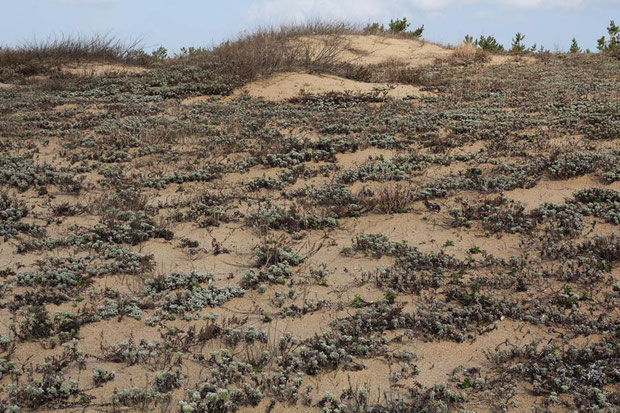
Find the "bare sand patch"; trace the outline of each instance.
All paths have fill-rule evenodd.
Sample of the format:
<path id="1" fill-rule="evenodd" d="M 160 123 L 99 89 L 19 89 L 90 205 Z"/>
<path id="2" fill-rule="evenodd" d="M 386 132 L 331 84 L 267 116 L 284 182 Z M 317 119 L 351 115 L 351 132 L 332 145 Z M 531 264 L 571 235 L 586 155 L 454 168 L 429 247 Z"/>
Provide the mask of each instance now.
<path id="1" fill-rule="evenodd" d="M 336 39 L 332 36 L 308 36 L 302 37 L 296 41 L 298 45 L 306 45 L 314 51 L 324 50 L 329 47 L 341 47 L 337 57 L 339 61 L 369 66 L 393 62 L 409 67 L 418 67 L 434 63 L 437 60 L 442 60 L 450 57 L 456 52 L 452 48 L 436 43 L 418 39 L 408 38 L 389 37 L 376 35 L 358 35 L 344 35 Z M 491 54 L 488 64 L 493 65 L 503 64 L 517 61 L 528 63 L 535 61 L 534 57 L 506 54 Z"/>
<path id="2" fill-rule="evenodd" d="M 384 83 L 369 83 L 361 82 L 330 75 L 323 75 L 293 72 L 295 73 L 282 73 L 269 78 L 250 83 L 234 92 L 238 96 L 246 93 L 253 97 L 259 97 L 267 100 L 280 101 L 289 99 L 302 93 L 317 94 L 333 92 L 369 93 L 375 91 L 386 91 L 388 96 L 396 98 L 405 98 L 411 96 L 420 97 L 429 95 L 432 93 L 421 91 L 419 87 L 408 85 L 395 85 Z"/>
<path id="3" fill-rule="evenodd" d="M 61 71 L 68 73 L 80 75 L 99 75 L 111 73 L 142 73 L 148 71 L 148 69 L 144 67 L 118 64 L 100 63 L 88 63 L 84 64 L 77 64 L 62 66 Z"/>
<path id="4" fill-rule="evenodd" d="M 541 180 L 535 187 L 527 189 L 517 189 L 505 192 L 507 198 L 523 203 L 528 210 L 534 209 L 541 204 L 546 203 L 561 203 L 567 198 L 571 198 L 574 192 L 593 187 L 606 187 L 616 190 L 620 190 L 620 182 L 616 182 L 608 186 L 603 186 L 596 177 L 590 175 L 586 175 L 581 177 L 565 180 Z"/>
<path id="5" fill-rule="evenodd" d="M 343 35 L 340 44 L 342 50 L 337 58 L 342 61 L 365 65 L 373 65 L 396 59 L 401 60 L 409 66 L 421 66 L 432 63 L 436 58 L 448 57 L 453 52 L 449 49 L 437 44 L 416 39 L 396 38 L 374 35 Z M 333 36 L 305 36 L 296 41 L 302 44 L 309 44 L 315 50 L 319 50 L 320 46 L 333 42 Z"/>
<path id="6" fill-rule="evenodd" d="M 54 110 L 60 110 L 73 109 L 77 109 L 79 105 L 75 104 L 62 104 L 57 106 L 56 107 L 55 105 Z"/>

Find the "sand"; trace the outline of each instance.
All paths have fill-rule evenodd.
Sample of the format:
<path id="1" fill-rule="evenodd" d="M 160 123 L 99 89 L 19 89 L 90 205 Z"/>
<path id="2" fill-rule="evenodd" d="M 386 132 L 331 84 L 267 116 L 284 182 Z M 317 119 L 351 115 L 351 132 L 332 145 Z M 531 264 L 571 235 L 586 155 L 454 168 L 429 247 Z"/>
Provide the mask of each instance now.
<path id="1" fill-rule="evenodd" d="M 419 97 L 432 95 L 431 93 L 422 91 L 417 86 L 405 85 L 360 82 L 331 75 L 322 75 L 303 73 L 282 73 L 266 79 L 253 82 L 236 91 L 236 95 L 248 94 L 253 97 L 276 101 L 286 100 L 304 93 L 311 94 L 318 94 L 332 92 L 368 93 L 375 91 L 387 91 L 387 96 L 398 98 Z"/>
<path id="2" fill-rule="evenodd" d="M 361 216 L 339 217 L 338 227 L 288 233 L 282 230 L 260 231 L 247 223 L 246 217 L 267 203 L 289 206 L 295 203 L 290 192 L 332 183 L 337 175 L 380 157 L 387 160 L 406 153 L 433 154 L 422 142 L 424 131 L 403 150 L 366 145 L 333 155 L 333 161 L 303 162 L 308 173 L 324 168 L 320 173 L 299 176 L 296 182 L 279 189 L 247 190 L 247 184 L 257 178 L 277 178 L 290 169 L 257 165 L 205 182 L 190 182 L 143 190 L 149 205 L 161 205 L 156 221 L 175 232 L 172 241 L 155 237 L 130 248 L 154 257 L 154 271 L 139 277 L 114 274 L 95 279 L 89 287 L 93 292 L 139 293 L 144 286 L 143 279 L 180 270 L 214 273 L 213 284 L 219 287 L 240 282 L 247 271 L 255 266 L 257 247 L 269 238 L 283 240 L 305 259 L 285 285 L 269 285 L 266 293 L 253 290 L 218 307 L 202 309 L 201 315 L 216 314 L 221 325 L 254 326 L 269 333 L 269 342 L 262 348 L 237 347 L 234 351 L 241 360 L 253 351 L 276 348 L 279 338 L 288 333 L 301 340 L 330 331 L 331 323 L 354 314 L 359 309 L 351 303 L 359 297 L 369 306 L 384 299 L 385 291 L 363 278 L 395 263 L 395 257 L 342 254 L 357 234 L 381 233 L 394 242 L 403 241 L 425 253 L 441 251 L 465 260 L 475 248 L 505 261 L 528 252 L 520 234 L 488 234 L 478 221 L 470 227 L 451 227 L 449 212 L 462 200 L 480 200 L 500 195 L 464 191 L 434 201 L 440 210 L 432 210 L 421 201 L 410 202 L 402 212 L 391 214 L 365 211 Z M 460 342 L 430 338 L 402 328 L 386 332 L 388 353 L 404 350 L 414 352 L 418 374 L 393 382 L 390 377 L 402 364 L 388 361 L 388 356 L 361 358 L 365 368 L 353 371 L 340 367 L 304 377 L 304 385 L 312 385 L 313 406 L 277 404 L 271 411 L 267 398 L 255 407 L 242 408 L 239 412 L 320 412 L 317 402 L 327 392 L 338 394 L 349 385 L 368 387 L 374 401 L 383 391 L 427 389 L 446 382 L 458 390 L 458 385 L 450 381 L 454 373 L 470 367 L 491 375 L 494 367 L 487 355 L 510 344 L 522 345 L 535 340 L 564 340 L 567 335 L 565 328 L 551 328 L 503 318 L 473 334 L 475 339 Z M 179 121 L 196 120 L 195 129 L 210 125 L 201 118 L 203 114 L 235 112 L 241 118 L 260 106 L 276 107 L 284 113 L 294 105 L 286 100 L 305 94 L 382 92 L 402 105 L 420 99 L 407 109 L 413 112 L 438 95 L 412 85 L 362 82 L 332 75 L 298 72 L 281 73 L 251 82 L 235 90 L 231 97 L 199 96 L 166 99 L 155 104 L 146 124 L 158 116 L 176 116 Z M 157 342 L 167 333 L 208 325 L 205 319 L 192 320 L 170 319 L 155 327 L 144 324 L 146 318 L 155 314 L 153 308 L 146 308 L 141 322 L 127 317 L 90 323 L 82 327 L 77 335 L 87 358 L 84 371 L 73 365 L 65 371 L 68 378 L 79 378 L 81 389 L 105 404 L 116 389 L 150 385 L 156 369 L 101 360 L 101 346 L 121 343 L 129 339 Z M 43 224 L 49 236 L 61 236 L 77 227 L 93 227 L 102 213 L 96 209 L 103 195 L 116 190 L 98 185 L 103 175 L 97 171 L 84 173 L 86 187 L 79 196 L 68 195 L 49 184 L 49 196 L 30 188 L 23 193 L 11 188 L 5 191 L 27 202 L 31 214 L 24 222 Z M 346 35 L 340 39 L 343 50 L 338 59 L 370 67 L 392 62 L 405 67 L 422 67 L 450 57 L 454 50 L 428 41 L 377 36 Z M 184 135 L 161 145 L 169 152 L 173 149 L 181 154 L 179 160 L 151 155 L 137 156 L 131 161 L 116 164 L 125 172 L 168 173 L 189 165 L 201 166 L 222 160 L 213 141 L 220 138 L 233 138 L 220 146 L 232 145 L 243 129 L 231 118 L 225 126 L 213 121 L 217 132 L 207 136 Z M 578 178 L 553 180 L 544 175 L 533 188 L 505 191 L 504 197 L 522 203 L 528 212 L 546 202 L 563 202 L 578 190 L 597 187 L 620 190 L 620 181 L 604 186 L 598 176 L 587 174 Z M 278 154 L 283 141 L 291 137 L 314 143 L 327 136 L 316 128 L 292 127 L 272 119 L 257 119 L 253 128 L 244 129 L 249 144 L 226 159 L 246 159 L 261 144 L 271 144 L 263 152 Z M 234 194 L 238 197 L 225 211 L 235 215 L 218 226 L 205 228 L 194 222 L 177 222 L 171 214 L 189 209 L 202 195 L 213 194 Z M 472 166 L 466 161 L 455 161 L 447 165 L 432 165 L 400 182 L 354 182 L 348 186 L 352 193 L 405 186 L 414 191 L 431 179 L 449 177 Z M 174 390 L 175 401 L 186 399 L 185 390 L 197 388 L 208 372 L 197 360 L 210 357 L 208 352 L 226 347 L 219 338 L 198 349 L 191 349 L 181 369 L 188 376 L 181 389 Z M 8 266 L 17 271 L 36 271 L 36 262 L 44 256 L 71 256 L 71 249 L 16 254 L 17 238 L 0 244 L 0 270 Z M 111 112 L 103 101 L 89 105 L 57 99 L 41 117 L 78 122 L 85 114 L 104 117 Z M 37 162 L 73 167 L 60 153 L 77 149 L 66 149 L 59 134 L 33 143 Z M 18 345 L 12 359 L 22 363 L 42 363 L 47 356 L 60 354 L 61 348 L 43 348 L 46 343 L 33 340 Z M 108 64 L 66 65 L 63 71 L 86 76 L 103 76 L 119 72 L 138 73 L 149 69 Z M 395 301 L 411 313 L 443 292 L 444 287 L 415 293 L 399 293 Z M 327 301 L 326 308 L 298 316 L 281 316 L 284 306 L 321 298 Z M 49 205 L 63 201 L 86 203 L 91 209 L 76 217 L 54 217 Z M 526 386 L 519 386 L 509 412 L 530 411 L 531 404 L 544 402 L 534 397 Z M 528 293 L 542 299 L 565 287 L 559 280 L 537 280 Z M 116 379 L 97 388 L 91 386 L 90 374 L 97 365 L 116 372 Z M 447 150 L 446 154 L 485 153 L 485 141 L 475 141 Z M 0 306 L 0 334 L 9 335 L 15 314 Z M 85 309 L 88 300 L 48 305 L 49 312 Z M 555 150 L 583 142 L 574 137 L 554 137 L 546 143 Z M 325 286 L 309 280 L 305 276 L 322 265 L 326 271 Z M 485 268 L 476 268 L 463 275 L 462 283 L 481 275 L 495 277 Z M 320 35 L 296 40 L 319 49 L 327 40 Z M 481 412 L 490 411 L 482 396 L 464 406 Z M 260 142 L 252 136 L 261 132 L 270 127 L 275 137 L 272 142 Z M 490 65 L 514 63 L 514 56 L 491 56 Z M 184 236 L 200 243 L 196 252 L 179 246 Z M 599 234 L 615 233 L 616 227 L 597 221 Z M 524 300 L 532 298 L 507 286 L 504 294 Z M 314 113 L 321 121 L 341 109 Z M 600 148 L 614 148 L 618 139 L 598 144 Z M 616 266 L 608 275 L 618 281 L 620 272 Z M 357 133 L 346 133 L 341 138 L 357 138 Z M 83 132 L 99 136 L 96 127 Z M 436 132 L 443 139 L 447 137 L 446 130 Z M 250 107 L 239 106 L 247 97 Z M 328 208 L 324 207 L 316 213 L 327 214 Z M 5 385 L 10 381 L 7 375 L 0 382 Z M 14 87 L 2 83 L 0 89 Z M 378 121 L 376 134 L 382 133 Z M 122 121 L 132 116 L 123 114 Z"/>

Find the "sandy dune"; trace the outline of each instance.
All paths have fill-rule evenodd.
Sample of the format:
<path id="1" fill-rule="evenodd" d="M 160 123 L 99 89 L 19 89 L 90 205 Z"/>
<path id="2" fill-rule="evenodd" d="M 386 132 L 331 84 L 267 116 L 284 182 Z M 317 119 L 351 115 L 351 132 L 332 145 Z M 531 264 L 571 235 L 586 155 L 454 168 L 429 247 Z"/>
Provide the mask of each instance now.
<path id="1" fill-rule="evenodd" d="M 403 98 L 410 96 L 418 97 L 429 95 L 431 93 L 421 91 L 418 87 L 410 85 L 391 85 L 383 83 L 371 83 L 361 82 L 330 75 L 324 75 L 301 73 L 282 73 L 269 78 L 250 83 L 237 91 L 237 94 L 247 93 L 251 96 L 263 98 L 267 100 L 285 100 L 298 95 L 303 92 L 317 94 L 334 91 L 339 92 L 347 92 L 366 93 L 378 90 L 385 90 L 390 97 Z"/>
<path id="2" fill-rule="evenodd" d="M 396 38 L 373 35 L 345 35 L 340 38 L 340 43 L 344 50 L 339 56 L 340 60 L 365 65 L 373 65 L 396 59 L 405 63 L 410 66 L 420 66 L 431 63 L 438 58 L 445 58 L 453 52 L 449 49 L 437 44 L 414 39 Z M 333 36 L 314 36 L 300 38 L 300 42 L 309 44 L 317 48 L 334 42 Z"/>
<path id="3" fill-rule="evenodd" d="M 328 50 L 339 50 L 337 59 L 343 62 L 367 66 L 387 64 L 394 64 L 405 67 L 417 67 L 432 64 L 438 60 L 449 58 L 453 53 L 452 49 L 437 44 L 414 39 L 396 38 L 373 35 L 345 35 L 336 39 L 332 36 L 322 36 L 302 37 L 295 42 L 298 47 L 308 47 L 311 53 L 318 54 Z M 246 93 L 251 96 L 275 101 L 288 99 L 304 92 L 315 94 L 330 92 L 343 92 L 366 93 L 375 90 L 388 90 L 388 96 L 399 98 L 427 96 L 431 93 L 421 91 L 419 87 L 411 85 L 360 82 L 332 75 L 323 75 L 293 72 L 279 74 L 250 83 L 235 91 L 234 96 Z M 492 55 L 488 64 L 502 64 L 515 60 L 514 56 Z M 193 98 L 183 102 L 189 105 L 205 99 Z"/>

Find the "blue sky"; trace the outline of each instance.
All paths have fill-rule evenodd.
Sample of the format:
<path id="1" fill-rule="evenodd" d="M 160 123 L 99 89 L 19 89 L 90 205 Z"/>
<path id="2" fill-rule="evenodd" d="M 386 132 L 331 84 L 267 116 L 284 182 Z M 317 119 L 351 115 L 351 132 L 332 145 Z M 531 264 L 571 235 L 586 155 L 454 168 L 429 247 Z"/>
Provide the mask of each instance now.
<path id="1" fill-rule="evenodd" d="M 275 24 L 313 18 L 333 19 L 364 23 L 372 21 L 388 22 L 391 17 L 405 16 L 416 25 L 425 24 L 424 37 L 430 40 L 454 44 L 461 41 L 465 34 L 492 34 L 507 46 L 516 31 L 526 34 L 525 44 L 538 43 L 553 51 L 556 47 L 565 51 L 575 36 L 582 47 L 595 49 L 597 39 L 603 35 L 610 19 L 620 20 L 620 0 L 227 0 L 26 0 L 0 0 L 0 45 L 14 45 L 35 39 L 43 40 L 51 36 L 79 34 L 109 33 L 128 40 L 140 39 L 148 49 L 162 45 L 174 51 L 183 46 L 210 46 L 245 30 L 261 25 Z"/>

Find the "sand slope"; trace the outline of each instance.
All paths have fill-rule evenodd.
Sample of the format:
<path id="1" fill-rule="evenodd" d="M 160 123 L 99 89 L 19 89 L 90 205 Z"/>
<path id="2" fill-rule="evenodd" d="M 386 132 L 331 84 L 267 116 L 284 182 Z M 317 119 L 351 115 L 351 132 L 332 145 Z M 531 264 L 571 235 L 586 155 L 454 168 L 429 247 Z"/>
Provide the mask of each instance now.
<path id="1" fill-rule="evenodd" d="M 236 91 L 236 95 L 246 93 L 252 96 L 272 100 L 285 100 L 298 95 L 303 92 L 317 94 L 334 91 L 339 92 L 349 92 L 366 93 L 375 90 L 387 90 L 388 95 L 397 98 L 403 98 L 409 96 L 425 96 L 431 93 L 421 91 L 419 87 L 408 85 L 391 85 L 383 83 L 366 83 L 343 78 L 337 76 L 300 73 L 282 73 L 265 79 L 253 82 Z"/>
<path id="2" fill-rule="evenodd" d="M 404 67 L 418 67 L 431 64 L 440 59 L 445 59 L 452 55 L 453 50 L 440 45 L 415 39 L 395 38 L 373 35 L 346 35 L 337 37 L 317 35 L 301 37 L 295 41 L 296 47 L 307 47 L 311 54 L 317 55 L 328 50 L 338 50 L 336 58 L 338 61 L 366 66 L 386 64 L 394 64 Z M 388 96 L 396 98 L 404 98 L 410 96 L 428 96 L 430 92 L 422 92 L 419 87 L 411 85 L 392 85 L 384 83 L 366 83 L 334 76 L 292 72 L 279 74 L 250 83 L 235 91 L 234 97 L 246 93 L 253 97 L 258 97 L 269 100 L 285 100 L 298 95 L 302 92 L 316 94 L 331 92 L 352 92 L 361 93 L 370 92 L 376 89 L 389 89 Z M 489 64 L 502 64 L 515 59 L 511 56 L 496 55 L 491 57 Z M 187 104 L 191 104 L 204 100 L 195 97 L 183 102 Z"/>
<path id="3" fill-rule="evenodd" d="M 342 47 L 338 57 L 341 61 L 364 65 L 373 65 L 395 60 L 412 67 L 425 65 L 431 63 L 438 58 L 444 58 L 450 55 L 453 51 L 440 45 L 415 39 L 397 38 L 373 35 L 345 35 L 337 37 L 321 35 L 315 36 L 305 36 L 296 40 L 296 45 L 307 46 L 316 52 L 326 47 Z"/>

